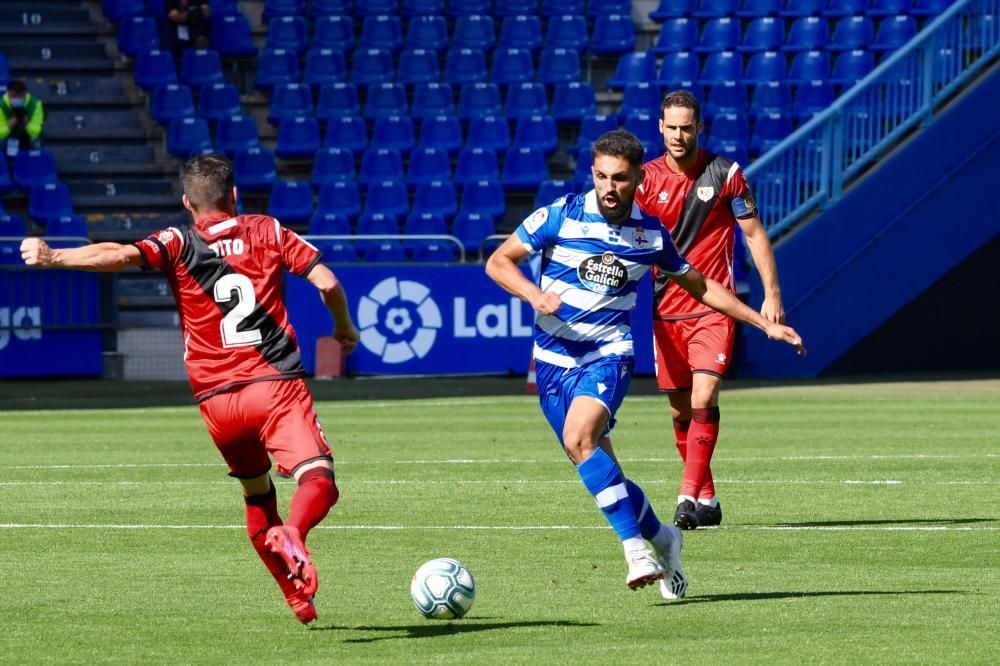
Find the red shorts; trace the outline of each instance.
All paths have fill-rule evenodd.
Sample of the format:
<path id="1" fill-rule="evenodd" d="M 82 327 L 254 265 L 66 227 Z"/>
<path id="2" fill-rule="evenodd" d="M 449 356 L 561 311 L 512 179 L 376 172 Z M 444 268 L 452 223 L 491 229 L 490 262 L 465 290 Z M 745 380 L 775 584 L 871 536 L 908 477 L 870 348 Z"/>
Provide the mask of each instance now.
<path id="1" fill-rule="evenodd" d="M 723 377 L 731 361 L 735 329 L 735 321 L 729 317 L 715 311 L 698 317 L 675 320 L 653 320 L 655 367 L 658 388 L 663 391 L 679 391 L 692 389 L 692 373 L 701 372 Z"/>
<path id="2" fill-rule="evenodd" d="M 268 472 L 271 466 L 269 455 L 277 462 L 279 467 L 292 473 L 303 464 L 318 460 L 332 460 L 332 454 L 314 409 L 310 393 L 303 379 L 286 379 L 254 382 L 208 398 L 200 403 L 200 408 L 210 434 L 230 469 L 230 475 L 236 478 L 254 478 Z"/>

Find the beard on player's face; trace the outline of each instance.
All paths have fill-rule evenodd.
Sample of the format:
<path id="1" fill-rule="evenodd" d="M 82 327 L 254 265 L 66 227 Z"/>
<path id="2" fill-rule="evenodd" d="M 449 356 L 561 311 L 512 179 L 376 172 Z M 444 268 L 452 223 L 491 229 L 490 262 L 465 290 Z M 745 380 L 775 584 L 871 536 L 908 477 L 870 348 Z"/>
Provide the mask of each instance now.
<path id="1" fill-rule="evenodd" d="M 615 224 L 619 224 L 627 219 L 631 213 L 632 201 L 624 202 L 621 197 L 614 193 L 607 193 L 603 196 L 611 195 L 616 197 L 618 201 L 614 208 L 607 207 L 603 200 L 603 197 L 598 197 L 597 202 L 599 211 L 608 222 Z"/>

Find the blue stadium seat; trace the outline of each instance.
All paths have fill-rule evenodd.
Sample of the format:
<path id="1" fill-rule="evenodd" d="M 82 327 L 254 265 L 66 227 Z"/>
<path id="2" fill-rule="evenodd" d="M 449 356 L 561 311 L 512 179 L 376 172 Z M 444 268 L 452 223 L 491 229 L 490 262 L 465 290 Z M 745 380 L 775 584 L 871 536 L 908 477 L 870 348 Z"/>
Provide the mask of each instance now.
<path id="1" fill-rule="evenodd" d="M 661 27 L 656 41 L 650 49 L 652 53 L 659 55 L 667 53 L 693 51 L 698 42 L 698 21 L 687 17 L 668 18 Z"/>
<path id="2" fill-rule="evenodd" d="M 874 40 L 871 44 L 871 48 L 876 51 L 891 51 L 899 48 L 912 39 L 917 34 L 917 25 L 915 19 L 910 16 L 901 15 L 887 18 L 880 23 Z"/>
<path id="3" fill-rule="evenodd" d="M 272 188 L 268 206 L 268 214 L 286 225 L 304 225 L 308 223 L 313 214 L 313 192 L 309 183 L 300 181 L 277 181 Z"/>
<path id="4" fill-rule="evenodd" d="M 454 85 L 463 85 L 469 83 L 486 82 L 489 72 L 484 51 L 476 49 L 461 48 L 453 49 L 447 51 L 444 77 L 445 81 Z"/>
<path id="5" fill-rule="evenodd" d="M 378 212 L 364 212 L 358 220 L 356 232 L 359 235 L 383 235 L 390 236 L 399 235 L 400 231 L 398 219 L 395 215 Z M 369 240 L 364 240 L 357 243 L 363 254 L 371 247 L 376 245 L 381 241 Z"/>
<path id="6" fill-rule="evenodd" d="M 426 49 L 407 49 L 400 53 L 397 75 L 397 81 L 410 86 L 426 83 L 435 82 L 440 78 L 440 66 L 438 56 L 435 51 Z"/>
<path id="7" fill-rule="evenodd" d="M 330 118 L 326 125 L 326 134 L 323 145 L 333 147 L 343 148 L 357 155 L 368 149 L 368 127 L 361 115 L 346 115 Z"/>
<path id="8" fill-rule="evenodd" d="M 72 198 L 68 185 L 58 182 L 39 185 L 32 188 L 29 195 L 28 214 L 34 220 L 44 225 L 50 220 L 74 214 Z"/>
<path id="9" fill-rule="evenodd" d="M 389 240 L 383 240 L 363 245 L 361 251 L 363 260 L 367 263 L 405 263 L 407 259 L 404 246 L 399 241 Z"/>
<path id="10" fill-rule="evenodd" d="M 395 76 L 392 52 L 384 49 L 367 49 L 359 48 L 354 51 L 352 59 L 352 81 L 358 85 L 372 85 L 391 82 Z"/>
<path id="11" fill-rule="evenodd" d="M 356 179 L 354 155 L 350 150 L 336 147 L 321 147 L 315 154 L 311 176 L 311 183 L 314 188 L 318 189 L 327 184 L 335 182 L 354 182 Z"/>
<path id="12" fill-rule="evenodd" d="M 172 54 L 166 51 L 154 50 L 138 54 L 136 60 L 135 77 L 136 83 L 149 93 L 159 86 L 178 83 L 176 67 Z M 0 78 L 0 83 L 6 82 Z"/>
<path id="13" fill-rule="evenodd" d="M 308 235 L 352 235 L 351 222 L 349 217 L 332 213 L 320 213 L 317 211 L 310 220 L 308 230 Z"/>
<path id="14" fill-rule="evenodd" d="M 692 16 L 697 4 L 697 0 L 660 0 L 656 9 L 649 13 L 649 19 L 661 23 L 671 19 L 687 16 Z"/>
<path id="15" fill-rule="evenodd" d="M 450 0 L 448 9 L 449 15 L 457 17 L 464 15 L 484 15 L 491 14 L 492 6 L 491 0 Z"/>
<path id="16" fill-rule="evenodd" d="M 233 15 L 240 14 L 240 9 L 238 5 L 238 0 L 214 0 L 211 5 L 213 14 L 220 15 Z M 164 11 L 156 9 L 162 4 L 156 0 L 147 0 L 147 12 L 159 20 L 165 20 Z"/>
<path id="17" fill-rule="evenodd" d="M 5 87 L 11 80 L 9 63 L 6 57 L 3 53 L 0 53 L 0 86 Z"/>
<path id="18" fill-rule="evenodd" d="M 789 18 L 799 18 L 809 16 L 819 16 L 826 5 L 826 0 L 785 0 L 785 5 L 781 12 L 784 17 Z"/>
<path id="19" fill-rule="evenodd" d="M 631 15 L 611 14 L 606 15 L 595 21 L 590 48 L 592 54 L 600 56 L 620 55 L 634 51 L 636 46 L 637 37 L 635 25 Z"/>
<path id="20" fill-rule="evenodd" d="M 413 211 L 421 213 L 430 213 L 438 215 L 447 220 L 452 219 L 458 210 L 458 195 L 454 184 L 449 180 L 434 180 L 419 184 L 415 189 Z"/>
<path id="21" fill-rule="evenodd" d="M 716 140 L 709 138 L 705 143 L 705 149 L 711 152 L 728 158 L 740 165 L 746 165 L 750 163 L 750 159 L 749 154 L 746 148 L 746 143 L 729 140 Z"/>
<path id="22" fill-rule="evenodd" d="M 361 211 L 361 196 L 359 188 L 356 182 L 337 182 L 321 187 L 319 194 L 316 210 L 316 215 L 332 213 L 344 216 L 353 221 L 357 219 Z"/>
<path id="23" fill-rule="evenodd" d="M 370 148 L 363 152 L 358 181 L 362 187 L 366 187 L 371 183 L 386 180 L 395 180 L 401 183 L 405 182 L 402 157 L 398 151 L 388 149 Z"/>
<path id="24" fill-rule="evenodd" d="M 510 190 L 529 189 L 535 191 L 541 182 L 549 178 L 549 173 L 545 153 L 541 147 L 515 145 L 506 152 L 501 179 L 505 189 Z"/>
<path id="25" fill-rule="evenodd" d="M 233 157 L 236 153 L 259 147 L 260 143 L 256 123 L 253 117 L 244 115 L 234 115 L 219 119 L 216 134 L 215 149 Z"/>
<path id="26" fill-rule="evenodd" d="M 848 51 L 866 48 L 872 43 L 874 36 L 874 24 L 871 18 L 867 16 L 851 16 L 844 18 L 837 22 L 827 48 L 832 51 Z"/>
<path id="27" fill-rule="evenodd" d="M 545 49 L 570 49 L 579 52 L 585 51 L 588 47 L 590 40 L 586 18 L 580 15 L 559 15 L 549 19 L 544 42 Z"/>
<path id="28" fill-rule="evenodd" d="M 241 14 L 225 15 L 214 13 L 214 4 L 211 20 L 212 30 L 215 35 L 225 35 L 224 39 L 215 39 L 215 47 L 222 57 L 256 57 L 258 52 L 254 42 L 251 28 L 247 19 Z"/>
<path id="29" fill-rule="evenodd" d="M 416 134 L 412 118 L 408 115 L 389 115 L 380 116 L 375 119 L 370 146 L 374 148 L 388 148 L 399 151 L 402 155 L 406 155 L 416 146 Z"/>
<path id="30" fill-rule="evenodd" d="M 7 160 L 5 159 L 0 160 L 0 193 L 11 191 L 15 188 L 8 167 Z M 2 210 L 2 200 L 0 200 L 0 210 Z"/>
<path id="31" fill-rule="evenodd" d="M 459 153 L 455 173 L 455 182 L 460 185 L 470 182 L 481 180 L 499 180 L 500 174 L 497 156 L 494 151 L 481 148 L 465 148 Z"/>
<path id="32" fill-rule="evenodd" d="M 457 111 L 458 117 L 462 120 L 467 121 L 479 115 L 502 115 L 502 110 L 500 93 L 496 83 L 479 83 L 465 84 L 461 87 Z"/>
<path id="33" fill-rule="evenodd" d="M 497 46 L 501 48 L 525 49 L 534 52 L 541 48 L 543 41 L 542 23 L 539 17 L 534 15 L 517 15 L 515 16 L 508 16 L 502 21 L 497 42 Z"/>
<path id="34" fill-rule="evenodd" d="M 540 115 L 547 115 L 549 111 L 548 98 L 544 85 L 540 83 L 520 83 L 509 88 L 505 104 L 505 115 L 512 120 L 523 116 Z"/>
<path id="35" fill-rule="evenodd" d="M 593 21 L 603 16 L 618 15 L 632 16 L 632 0 L 604 0 L 600 1 L 592 1 L 587 3 L 587 7 L 586 16 Z"/>
<path id="36" fill-rule="evenodd" d="M 535 77 L 533 57 L 531 51 L 526 49 L 504 48 L 498 48 L 494 53 L 490 79 L 502 88 L 511 85 L 533 81 Z"/>
<path id="37" fill-rule="evenodd" d="M 359 16 L 382 15 L 399 15 L 399 5 L 398 0 L 358 0 L 355 4 L 355 14 Z"/>
<path id="38" fill-rule="evenodd" d="M 773 17 L 761 17 L 751 21 L 744 36 L 743 42 L 739 45 L 738 50 L 745 52 L 772 51 L 783 47 L 785 35 L 784 23 L 781 19 L 777 19 Z"/>
<path id="39" fill-rule="evenodd" d="M 414 261 L 426 262 L 441 261 L 448 262 L 453 261 L 458 250 L 453 244 L 443 240 L 439 241 L 431 240 L 410 240 L 405 242 L 405 246 L 410 250 Z M 426 212 L 413 212 L 406 219 L 404 223 L 404 235 L 448 235 L 447 223 L 440 215 Z"/>
<path id="40" fill-rule="evenodd" d="M 124 18 L 139 16 L 146 16 L 146 11 L 145 0 L 103 0 L 102 5 L 102 10 L 106 18 L 113 22 L 117 22 Z"/>
<path id="41" fill-rule="evenodd" d="M 160 49 L 159 28 L 154 18 L 143 16 L 133 16 L 122 20 L 119 26 L 118 39 L 117 44 L 119 52 L 134 58 L 141 53 Z"/>
<path id="42" fill-rule="evenodd" d="M 865 13 L 869 16 L 876 18 L 891 17 L 908 14 L 912 8 L 912 0 L 871 0 L 870 6 L 866 9 Z"/>
<path id="43" fill-rule="evenodd" d="M 599 137 L 607 132 L 619 129 L 618 116 L 614 114 L 603 115 L 592 114 L 583 117 L 580 126 L 580 131 L 576 144 L 567 148 L 567 152 L 574 157 L 581 152 L 589 152 L 593 144 Z"/>
<path id="44" fill-rule="evenodd" d="M 645 160 L 653 159 L 663 153 L 664 147 L 663 139 L 658 127 L 659 114 L 654 115 L 635 113 L 626 118 L 623 124 L 623 129 L 633 133 L 641 142 L 646 152 Z M 579 153 L 578 159 L 583 154 Z"/>
<path id="45" fill-rule="evenodd" d="M 326 16 L 336 15 L 345 16 L 352 16 L 353 10 L 354 0 L 311 0 L 309 4 L 309 16 L 314 19 Z"/>
<path id="46" fill-rule="evenodd" d="M 267 30 L 266 47 L 270 49 L 281 49 L 300 54 L 304 52 L 309 42 L 308 35 L 308 30 L 305 20 L 302 16 L 289 16 L 276 17 L 270 23 Z"/>
<path id="47" fill-rule="evenodd" d="M 846 88 L 852 86 L 870 73 L 874 68 L 874 57 L 871 51 L 861 49 L 842 53 L 836 59 L 830 79 L 832 83 L 840 85 Z"/>
<path id="48" fill-rule="evenodd" d="M 380 83 L 369 87 L 364 108 L 364 118 L 371 119 L 391 115 L 404 115 L 408 114 L 406 88 L 400 83 Z"/>
<path id="49" fill-rule="evenodd" d="M 304 15 L 306 3 L 305 0 L 264 0 L 264 4 L 262 14 L 262 18 L 265 23 L 281 17 L 300 16 Z"/>
<path id="50" fill-rule="evenodd" d="M 785 114 L 790 114 L 792 106 L 792 97 L 789 85 L 785 81 L 776 80 L 758 85 L 755 89 L 750 106 L 750 115 L 755 118 L 765 113 L 779 112 Z"/>
<path id="51" fill-rule="evenodd" d="M 403 0 L 402 5 L 402 15 L 407 18 L 419 16 L 438 15 L 443 15 L 445 12 L 445 0 Z"/>
<path id="52" fill-rule="evenodd" d="M 277 179 L 275 159 L 272 151 L 265 148 L 254 148 L 249 150 L 236 153 L 234 160 L 234 182 L 237 187 L 249 191 L 269 191 Z"/>
<path id="53" fill-rule="evenodd" d="M 662 97 L 658 86 L 653 82 L 636 82 L 628 84 L 625 88 L 622 102 L 619 112 L 619 118 L 623 120 L 626 116 L 636 112 L 649 114 L 658 117 L 660 112 Z"/>
<path id="54" fill-rule="evenodd" d="M 358 91 L 354 83 L 339 83 L 327 84 L 321 86 L 315 116 L 322 121 L 327 122 L 334 118 L 349 116 L 361 116 L 361 110 Z"/>
<path id="55" fill-rule="evenodd" d="M 724 51 L 708 54 L 705 58 L 704 63 L 699 81 L 704 84 L 708 84 L 725 81 L 736 81 L 742 78 L 743 66 L 741 57 L 737 52 Z"/>
<path id="56" fill-rule="evenodd" d="M 414 248 L 413 249 L 411 258 L 413 262 L 424 263 L 446 263 L 454 261 L 456 257 L 456 249 L 454 245 L 446 241 L 429 241 Z"/>
<path id="57" fill-rule="evenodd" d="M 456 18 L 452 36 L 452 49 L 475 49 L 483 51 L 490 51 L 496 46 L 496 30 L 493 16 L 473 14 L 474 15 L 463 15 Z"/>
<path id="58" fill-rule="evenodd" d="M 649 52 L 639 52 L 623 55 L 619 61 L 613 76 L 606 84 L 609 89 L 616 90 L 623 90 L 628 83 L 636 82 L 651 81 L 656 79 L 656 60 L 655 55 Z"/>
<path id="59" fill-rule="evenodd" d="M 41 149 L 20 151 L 15 158 L 13 169 L 13 183 L 21 189 L 26 191 L 36 186 L 45 184 L 58 182 L 57 169 L 54 156 L 49 150 Z"/>
<path id="60" fill-rule="evenodd" d="M 169 126 L 167 140 L 167 148 L 169 152 L 184 161 L 194 155 L 210 153 L 213 149 L 207 121 L 201 118 L 186 117 L 172 120 Z"/>
<path id="61" fill-rule="evenodd" d="M 690 52 L 672 52 L 664 55 L 662 64 L 655 80 L 661 90 L 678 88 L 678 82 L 693 82 L 699 78 L 700 74 L 698 57 Z"/>
<path id="62" fill-rule="evenodd" d="M 585 116 L 596 112 L 596 96 L 592 85 L 588 82 L 557 83 L 554 87 L 551 107 L 553 116 L 557 122 L 577 122 Z"/>
<path id="63" fill-rule="evenodd" d="M 749 142 L 749 154 L 754 155 L 761 155 L 775 146 L 792 133 L 791 117 L 788 113 L 773 112 L 763 114 L 757 117 L 754 125 L 754 129 Z"/>
<path id="64" fill-rule="evenodd" d="M 463 190 L 460 211 L 468 213 L 479 213 L 488 215 L 495 220 L 502 219 L 506 211 L 506 196 L 503 186 L 495 180 L 467 182 Z"/>
<path id="65" fill-rule="evenodd" d="M 710 138 L 719 141 L 730 141 L 740 143 L 744 143 L 748 141 L 749 137 L 749 125 L 747 115 L 739 113 L 726 113 L 718 115 L 712 119 L 710 133 Z"/>
<path id="66" fill-rule="evenodd" d="M 318 89 L 327 84 L 347 81 L 348 75 L 346 61 L 343 51 L 327 48 L 312 48 L 306 54 L 303 81 L 314 89 Z"/>
<path id="67" fill-rule="evenodd" d="M 272 95 L 267 120 L 272 125 L 277 126 L 287 119 L 313 115 L 313 102 L 311 89 L 308 85 L 297 83 L 283 83 L 275 86 Z"/>
<path id="68" fill-rule="evenodd" d="M 692 13 L 695 18 L 710 19 L 728 16 L 734 16 L 739 6 L 739 0 L 701 0 Z"/>
<path id="69" fill-rule="evenodd" d="M 451 234 L 457 237 L 468 255 L 479 256 L 482 247 L 487 237 L 496 234 L 496 227 L 492 217 L 481 213 L 460 212 L 456 217 Z"/>
<path id="70" fill-rule="evenodd" d="M 359 258 L 358 250 L 353 242 L 348 240 L 318 240 L 313 243 L 322 253 L 322 262 L 325 264 L 349 264 L 357 262 Z"/>
<path id="71" fill-rule="evenodd" d="M 928 17 L 940 15 L 956 1 L 954 0 L 912 0 L 912 6 L 908 14 L 918 17 Z"/>
<path id="72" fill-rule="evenodd" d="M 787 80 L 791 83 L 803 83 L 814 80 L 825 80 L 829 78 L 831 66 L 830 54 L 824 51 L 809 51 L 796 54 L 792 61 L 788 74 Z"/>
<path id="73" fill-rule="evenodd" d="M 451 158 L 449 153 L 445 148 L 421 147 L 414 150 L 410 157 L 406 184 L 412 188 L 424 183 L 438 180 L 451 181 Z"/>
<path id="74" fill-rule="evenodd" d="M 181 68 L 181 79 L 185 84 L 195 87 L 199 87 L 216 83 L 224 82 L 220 56 L 217 51 L 206 49 L 188 49 L 183 52 Z"/>
<path id="75" fill-rule="evenodd" d="M 226 83 L 217 83 L 202 87 L 199 94 L 198 111 L 200 116 L 215 123 L 222 118 L 242 113 L 239 90 L 234 84 Z"/>
<path id="76" fill-rule="evenodd" d="M 831 0 L 823 7 L 822 12 L 825 16 L 834 17 L 851 17 L 864 15 L 870 3 L 870 0 Z"/>
<path id="77" fill-rule="evenodd" d="M 410 19 L 407 30 L 405 41 L 405 47 L 412 49 L 423 49 L 437 51 L 441 51 L 447 48 L 449 44 L 448 27 L 444 16 L 437 15 L 433 16 L 420 16 Z"/>
<path id="78" fill-rule="evenodd" d="M 579 191 L 587 191 L 593 188 L 593 183 L 592 166 L 593 158 L 590 150 L 578 153 L 576 160 L 572 181 L 574 190 Z M 644 159 L 650 159 L 647 155 Z"/>
<path id="79" fill-rule="evenodd" d="M 777 51 L 767 51 L 753 54 L 750 58 L 742 79 L 746 85 L 755 85 L 771 81 L 783 80 L 787 74 L 787 60 L 785 55 Z"/>
<path id="80" fill-rule="evenodd" d="M 448 235 L 447 221 L 439 215 L 432 213 L 415 211 L 405 218 L 403 231 L 404 235 Z"/>
<path id="81" fill-rule="evenodd" d="M 405 184 L 402 180 L 382 180 L 368 183 L 363 216 L 373 213 L 380 213 L 392 215 L 398 217 L 405 217 L 409 212 L 410 207 L 409 194 Z"/>
<path id="82" fill-rule="evenodd" d="M 435 82 L 419 83 L 414 87 L 411 111 L 413 117 L 419 119 L 441 115 L 455 115 L 454 90 L 448 83 Z"/>
<path id="83" fill-rule="evenodd" d="M 707 102 L 702 104 L 703 115 L 710 118 L 720 113 L 740 113 L 746 111 L 748 104 L 749 98 L 746 86 L 742 83 L 737 81 L 725 81 L 712 84 L 709 89 Z"/>
<path id="84" fill-rule="evenodd" d="M 496 0 L 494 9 L 494 13 L 498 16 L 502 17 L 515 16 L 533 16 L 538 14 L 539 6 L 539 0 Z"/>
<path id="85" fill-rule="evenodd" d="M 11 237 L 23 237 L 27 235 L 27 231 L 25 222 L 23 218 L 17 215 L 9 214 L 0 214 L 0 236 Z M 20 255 L 18 252 L 18 259 L 20 263 Z"/>
<path id="86" fill-rule="evenodd" d="M 513 148 L 528 147 L 541 149 L 545 156 L 551 155 L 558 146 L 559 142 L 558 132 L 554 118 L 548 115 L 536 115 L 532 116 L 522 116 L 518 118 L 514 134 Z"/>
<path id="87" fill-rule="evenodd" d="M 435 148 L 444 150 L 451 154 L 455 154 L 462 148 L 463 140 L 460 122 L 455 115 L 443 115 L 425 118 L 421 124 L 418 148 Z"/>
<path id="88" fill-rule="evenodd" d="M 399 16 L 379 15 L 377 16 L 366 16 L 363 20 L 359 44 L 363 48 L 371 48 L 384 49 L 394 53 L 399 51 L 403 45 L 403 32 L 402 21 Z"/>
<path id="89" fill-rule="evenodd" d="M 829 26 L 825 18 L 815 16 L 801 17 L 793 23 L 787 41 L 782 50 L 793 52 L 824 50 L 829 40 Z"/>
<path id="90" fill-rule="evenodd" d="M 572 49 L 558 49 L 543 48 L 540 55 L 538 70 L 538 81 L 547 85 L 552 85 L 581 80 L 581 67 L 579 53 Z"/>
<path id="91" fill-rule="evenodd" d="M 89 234 L 89 230 L 87 224 L 86 219 L 80 215 L 70 213 L 47 219 L 45 226 L 45 234 L 46 238 L 57 238 L 64 237 L 87 238 Z M 70 242 L 61 242 L 57 243 L 52 243 L 52 246 L 57 248 L 78 247 L 82 244 Z"/>
<path id="92" fill-rule="evenodd" d="M 350 51 L 354 49 L 356 43 L 353 18 L 349 15 L 326 15 L 316 19 L 313 30 L 312 48 L 326 48 L 344 51 Z"/>
<path id="93" fill-rule="evenodd" d="M 499 153 L 507 150 L 511 143 L 509 122 L 506 117 L 491 115 L 485 116 L 475 116 L 469 122 L 467 143 L 466 148 L 485 148 Z"/>
<path id="94" fill-rule="evenodd" d="M 549 18 L 560 15 L 570 15 L 574 14 L 581 15 L 585 15 L 585 5 L 584 0 L 542 0 L 540 9 L 541 17 Z"/>
<path id="95" fill-rule="evenodd" d="M 709 19 L 704 23 L 699 41 L 695 48 L 696 52 L 708 53 L 722 51 L 731 51 L 736 49 L 740 43 L 741 37 L 740 20 L 727 16 Z"/>
<path id="96" fill-rule="evenodd" d="M 833 85 L 827 80 L 813 80 L 798 85 L 792 110 L 794 120 L 801 124 L 807 121 L 813 116 L 826 110 L 835 100 Z"/>
<path id="97" fill-rule="evenodd" d="M 279 49 L 270 49 L 264 48 L 258 60 L 258 67 L 256 75 L 255 87 L 260 90 L 269 91 L 279 84 L 297 82 L 300 78 L 299 58 L 295 52 Z"/>
<path id="98" fill-rule="evenodd" d="M 275 152 L 278 157 L 285 158 L 309 158 L 319 149 L 321 142 L 319 125 L 317 119 L 313 117 L 299 117 L 284 120 L 279 124 L 277 144 Z"/>
<path id="99" fill-rule="evenodd" d="M 778 16 L 782 11 L 783 0 L 743 0 L 742 4 L 737 10 L 735 15 L 740 18 L 758 18 L 768 16 Z"/>

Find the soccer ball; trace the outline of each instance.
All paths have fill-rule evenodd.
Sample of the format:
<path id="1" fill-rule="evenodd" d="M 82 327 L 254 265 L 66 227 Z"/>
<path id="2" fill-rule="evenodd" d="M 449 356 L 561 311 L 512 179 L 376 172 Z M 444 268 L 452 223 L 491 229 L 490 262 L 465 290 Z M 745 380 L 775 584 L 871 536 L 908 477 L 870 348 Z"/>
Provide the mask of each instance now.
<path id="1" fill-rule="evenodd" d="M 414 574 L 411 584 L 411 595 L 414 605 L 425 617 L 433 619 L 457 619 L 463 617 L 472 606 L 476 593 L 476 583 L 471 573 L 462 563 L 450 558 L 437 558 L 424 563 Z"/>

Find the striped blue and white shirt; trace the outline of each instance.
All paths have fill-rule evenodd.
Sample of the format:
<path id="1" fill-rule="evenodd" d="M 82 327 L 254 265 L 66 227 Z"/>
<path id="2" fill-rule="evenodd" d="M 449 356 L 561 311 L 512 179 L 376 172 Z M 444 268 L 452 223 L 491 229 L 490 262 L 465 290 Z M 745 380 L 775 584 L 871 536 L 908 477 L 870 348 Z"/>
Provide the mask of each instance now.
<path id="1" fill-rule="evenodd" d="M 646 215 L 633 203 L 631 216 L 620 225 L 609 224 L 598 210 L 596 191 L 592 190 L 583 195 L 568 195 L 532 213 L 515 231 L 529 253 L 542 252 L 540 289 L 560 296 L 562 305 L 554 315 L 536 315 L 534 356 L 537 360 L 567 368 L 580 366 L 606 356 L 632 357 L 631 312 L 635 306 L 637 283 L 654 264 L 670 275 L 681 275 L 691 268 L 656 218 Z"/>

